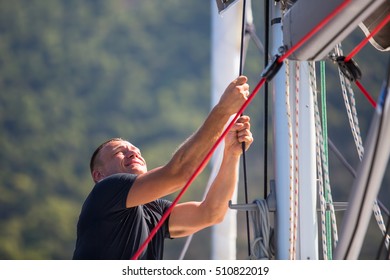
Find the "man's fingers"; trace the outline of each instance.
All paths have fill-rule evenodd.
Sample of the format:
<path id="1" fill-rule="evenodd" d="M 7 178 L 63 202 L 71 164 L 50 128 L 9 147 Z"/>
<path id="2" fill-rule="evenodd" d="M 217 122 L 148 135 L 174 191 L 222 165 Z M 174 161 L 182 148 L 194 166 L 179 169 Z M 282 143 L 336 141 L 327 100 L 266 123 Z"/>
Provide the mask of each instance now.
<path id="1" fill-rule="evenodd" d="M 249 122 L 246 122 L 242 123 L 236 123 L 234 128 L 233 129 L 236 133 L 237 141 L 241 143 L 245 142 L 248 146 L 248 144 L 250 145 L 253 141 L 253 136 L 250 130 L 250 124 Z"/>
<path id="2" fill-rule="evenodd" d="M 249 130 L 245 129 L 246 130 L 237 131 L 237 137 L 239 141 L 240 142 L 244 142 L 251 141 L 253 139 L 252 134 Z"/>
<path id="3" fill-rule="evenodd" d="M 239 76 L 235 81 L 236 84 L 239 85 L 245 84 L 248 80 L 249 79 L 245 76 Z"/>
<path id="4" fill-rule="evenodd" d="M 235 123 L 231 130 L 236 131 L 246 130 L 250 130 L 251 126 L 249 121 L 242 119 L 241 119 Z"/>
<path id="5" fill-rule="evenodd" d="M 236 123 L 241 123 L 248 122 L 250 121 L 250 117 L 246 115 L 243 115 L 241 116 L 237 119 Z"/>

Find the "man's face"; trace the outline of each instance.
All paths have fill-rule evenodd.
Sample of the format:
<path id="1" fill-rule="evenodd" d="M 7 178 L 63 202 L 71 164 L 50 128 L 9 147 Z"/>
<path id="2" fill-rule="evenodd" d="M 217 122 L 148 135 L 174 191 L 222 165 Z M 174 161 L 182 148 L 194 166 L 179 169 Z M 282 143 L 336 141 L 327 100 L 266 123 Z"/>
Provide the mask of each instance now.
<path id="1" fill-rule="evenodd" d="M 99 154 L 99 162 L 101 163 L 98 167 L 100 173 L 102 174 L 103 178 L 117 173 L 121 173 L 142 174 L 147 172 L 147 166 L 145 161 L 141 155 L 140 150 L 130 143 L 126 141 L 113 141 L 106 144 L 102 149 Z"/>

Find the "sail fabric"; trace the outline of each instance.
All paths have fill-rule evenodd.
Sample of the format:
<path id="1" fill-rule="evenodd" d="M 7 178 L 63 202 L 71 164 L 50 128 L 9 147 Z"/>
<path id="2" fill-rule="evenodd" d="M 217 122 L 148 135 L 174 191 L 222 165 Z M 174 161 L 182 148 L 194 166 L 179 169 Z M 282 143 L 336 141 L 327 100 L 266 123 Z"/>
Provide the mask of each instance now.
<path id="1" fill-rule="evenodd" d="M 376 27 L 381 22 L 390 14 L 390 1 L 386 1 L 373 12 L 367 19 L 362 22 L 359 26 L 365 34 L 367 36 L 371 35 L 370 34 Z M 390 22 L 388 22 L 381 30 L 370 39 L 370 43 L 377 49 L 381 51 L 390 51 Z"/>

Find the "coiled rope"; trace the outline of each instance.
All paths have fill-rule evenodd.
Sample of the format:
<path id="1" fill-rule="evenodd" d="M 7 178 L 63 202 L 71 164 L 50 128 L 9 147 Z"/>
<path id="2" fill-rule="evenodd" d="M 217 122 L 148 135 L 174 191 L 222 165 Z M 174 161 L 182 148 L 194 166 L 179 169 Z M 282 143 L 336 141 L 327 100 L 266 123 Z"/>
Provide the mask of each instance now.
<path id="1" fill-rule="evenodd" d="M 270 245 L 271 235 L 270 222 L 269 213 L 269 209 L 266 200 L 255 200 L 254 202 L 258 208 L 254 211 L 250 211 L 250 216 L 252 221 L 254 234 L 254 239 L 251 246 L 251 253 L 250 258 L 257 260 L 266 260 L 271 259 L 274 253 Z"/>

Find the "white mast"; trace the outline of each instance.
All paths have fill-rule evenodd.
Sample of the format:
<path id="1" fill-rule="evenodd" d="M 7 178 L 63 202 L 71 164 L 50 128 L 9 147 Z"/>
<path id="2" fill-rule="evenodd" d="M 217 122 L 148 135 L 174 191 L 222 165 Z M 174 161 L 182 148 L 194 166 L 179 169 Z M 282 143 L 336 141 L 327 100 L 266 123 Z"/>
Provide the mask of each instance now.
<path id="1" fill-rule="evenodd" d="M 274 109 L 274 157 L 275 179 L 275 190 L 277 203 L 276 215 L 277 259 L 318 259 L 318 234 L 316 212 L 316 182 L 315 137 L 313 96 L 309 84 L 309 72 L 307 62 L 301 62 L 297 73 L 295 66 L 297 62 L 291 62 L 289 68 L 290 78 L 287 82 L 285 73 L 287 65 L 283 65 L 272 82 Z M 271 35 L 272 53 L 277 54 L 283 43 L 281 12 L 280 4 L 272 5 L 271 20 Z M 289 189 L 297 179 L 298 197 L 293 197 Z M 286 81 L 289 85 L 290 99 L 290 112 L 286 106 Z M 294 198 L 297 202 L 297 215 L 295 218 L 290 208 L 295 206 Z M 298 94 L 299 105 L 296 104 L 296 94 Z M 299 75 L 299 85 L 294 78 Z M 294 234 L 294 224 L 298 228 Z M 294 161 L 295 156 L 299 157 L 298 161 Z M 295 127 L 294 123 L 299 123 L 298 128 Z M 297 110 L 299 112 L 298 116 L 294 115 Z M 295 88 L 299 88 L 299 92 L 296 92 Z M 294 148 L 298 144 L 298 151 Z M 296 166 L 299 173 L 295 172 Z M 289 120 L 288 114 L 292 116 Z M 296 246 L 294 243 L 296 238 Z"/>
<path id="2" fill-rule="evenodd" d="M 274 155 L 275 189 L 277 203 L 275 231 L 276 229 L 276 244 L 277 250 L 276 255 L 276 259 L 285 260 L 289 259 L 289 238 L 290 234 L 289 229 L 290 222 L 289 209 L 290 200 L 289 199 L 289 161 L 287 160 L 289 153 L 288 126 L 288 122 L 285 101 L 285 91 L 286 79 L 284 73 L 286 68 L 284 64 L 272 81 L 274 124 Z M 279 49 L 283 44 L 281 21 L 281 14 L 280 3 L 271 6 L 271 22 L 273 22 L 270 28 L 272 54 L 279 54 Z"/>
<path id="3" fill-rule="evenodd" d="M 299 205 L 298 246 L 299 250 L 298 253 L 298 259 L 318 259 L 318 236 L 317 213 L 317 191 L 316 154 L 315 150 L 316 148 L 313 93 L 309 80 L 309 71 L 308 62 L 300 62 L 299 74 L 299 134 L 299 152 L 298 156 L 299 160 Z"/>
<path id="4" fill-rule="evenodd" d="M 240 46 L 242 14 L 242 0 L 227 9 L 221 16 L 218 12 L 215 1 L 211 0 L 211 25 L 212 32 L 211 49 L 211 97 L 212 95 L 211 105 L 214 106 L 228 84 L 239 75 L 240 57 Z M 223 222 L 212 227 L 212 233 L 211 248 L 212 246 L 211 259 L 236 259 L 236 242 L 237 232 L 236 211 L 228 211 Z M 214 154 L 212 161 L 213 166 L 209 182 L 213 180 L 218 172 L 222 156 L 223 147 L 221 144 Z M 231 201 L 236 204 L 237 196 L 236 191 Z"/>

